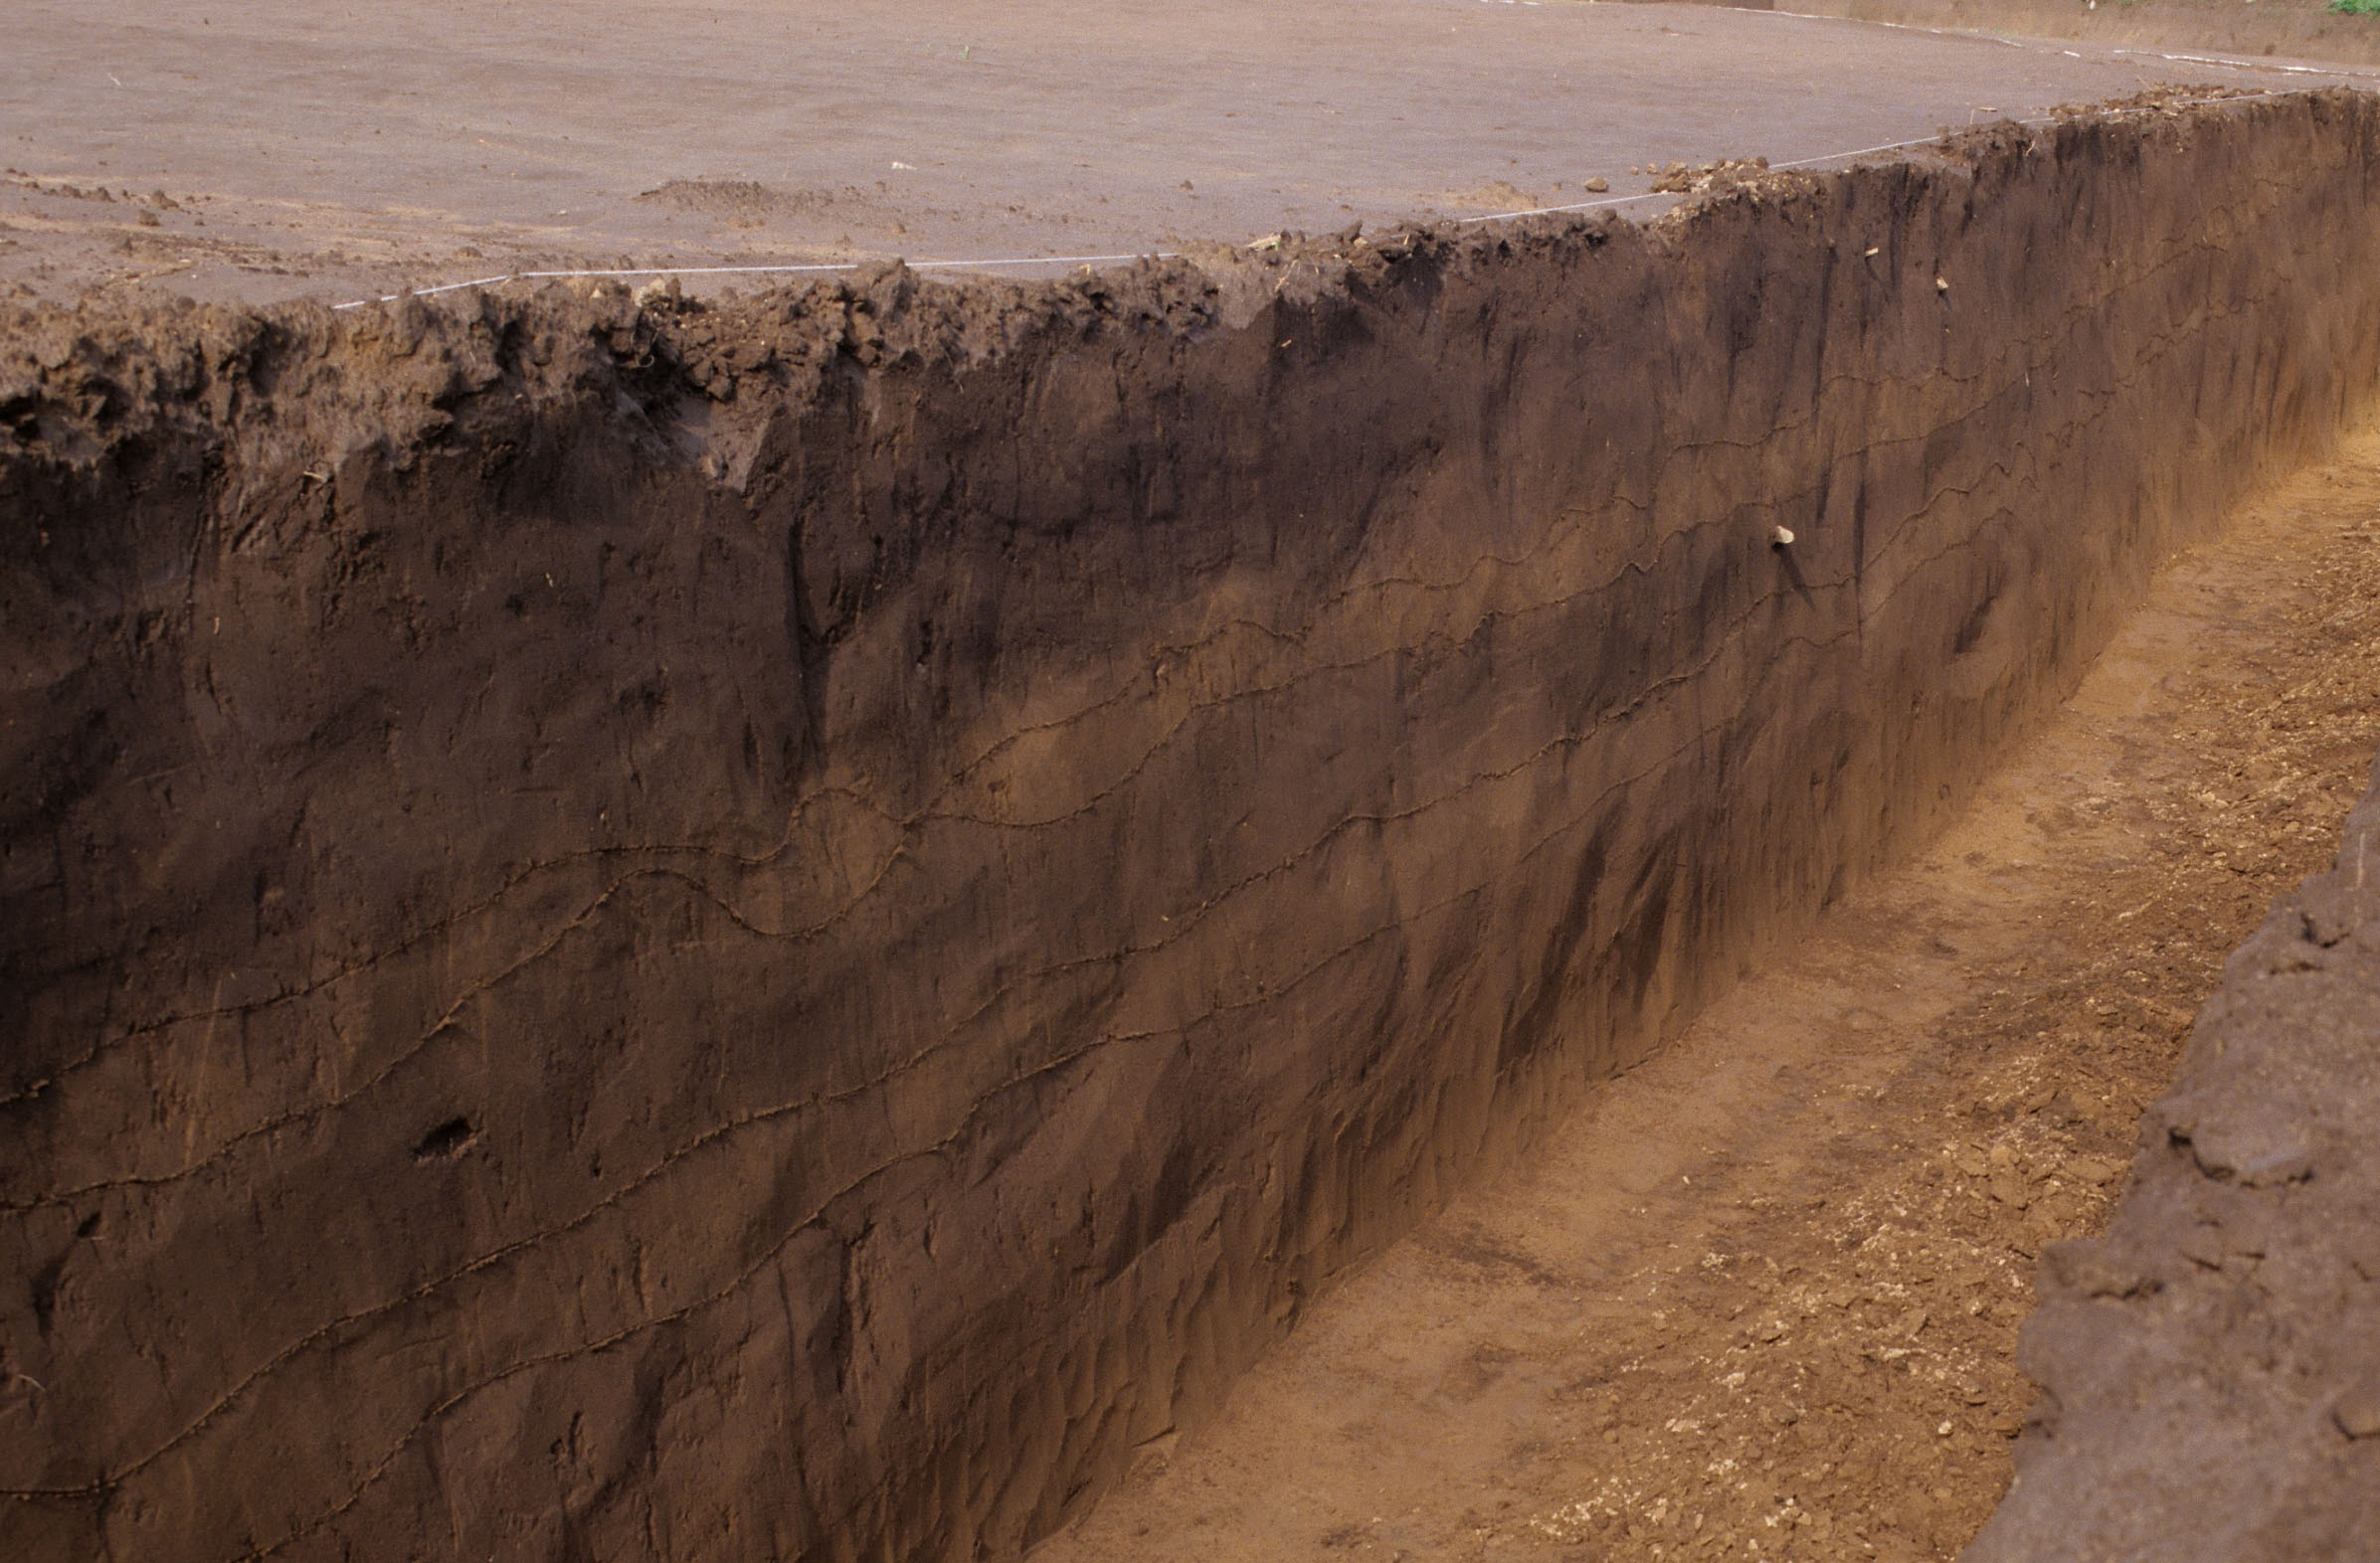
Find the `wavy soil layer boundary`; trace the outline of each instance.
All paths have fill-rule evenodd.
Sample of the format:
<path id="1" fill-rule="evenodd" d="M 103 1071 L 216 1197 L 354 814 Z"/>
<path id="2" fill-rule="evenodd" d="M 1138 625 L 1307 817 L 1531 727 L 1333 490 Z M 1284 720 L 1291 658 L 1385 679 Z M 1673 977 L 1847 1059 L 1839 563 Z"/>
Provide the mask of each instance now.
<path id="1" fill-rule="evenodd" d="M 1147 1443 L 1192 1423 L 1332 1279 L 1517 1148 L 1879 863 L 1920 843 L 2081 669 L 2157 562 L 2257 484 L 2328 448 L 2380 377 L 2380 104 L 2329 93 L 1975 134 L 1906 165 L 1723 183 L 1651 229 L 1577 221 L 1300 245 L 1035 287 L 924 287 L 901 268 L 721 307 L 555 294 L 362 310 L 17 312 L 0 336 L 7 764 L 0 781 L 0 1276 L 1 1541 L 24 1556 L 965 1556 L 1009 1553 L 1083 1505 Z"/>

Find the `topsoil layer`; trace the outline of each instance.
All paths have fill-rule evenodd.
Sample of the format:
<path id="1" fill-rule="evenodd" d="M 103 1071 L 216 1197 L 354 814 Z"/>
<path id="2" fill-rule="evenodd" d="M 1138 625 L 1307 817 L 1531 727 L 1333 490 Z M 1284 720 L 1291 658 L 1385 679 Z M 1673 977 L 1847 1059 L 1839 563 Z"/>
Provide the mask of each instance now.
<path id="1" fill-rule="evenodd" d="M 17 313 L 0 329 L 0 643 L 9 664 L 0 793 L 0 1543 L 30 1556 L 967 1556 L 1010 1552 L 1080 1508 L 1150 1441 L 1192 1424 L 1325 1286 L 1627 1063 L 1878 864 L 1921 843 L 2076 676 L 2159 559 L 2264 478 L 2329 446 L 2380 372 L 2380 105 L 2336 93 L 1990 130 L 1905 166 L 1716 182 L 1654 230 L 1575 221 L 1283 246 L 1035 288 L 926 288 L 902 268 L 723 308 L 550 295 L 381 309 Z"/>

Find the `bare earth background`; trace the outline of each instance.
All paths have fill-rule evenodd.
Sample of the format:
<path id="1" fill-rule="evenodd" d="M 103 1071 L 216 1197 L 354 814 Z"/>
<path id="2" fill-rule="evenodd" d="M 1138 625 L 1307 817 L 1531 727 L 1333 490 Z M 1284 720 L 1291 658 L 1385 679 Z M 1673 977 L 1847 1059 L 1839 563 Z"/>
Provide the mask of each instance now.
<path id="1" fill-rule="evenodd" d="M 1647 166 L 1763 155 L 1775 162 L 1821 157 L 2179 81 L 2261 88 L 2357 78 L 2286 72 L 2280 59 L 2227 66 L 2104 43 L 2034 43 L 1714 7 L 1349 0 L 881 0 L 861 7 L 737 0 L 691 6 L 385 0 L 366 6 L 265 0 L 19 1 L 0 58 L 0 292 L 54 298 L 133 287 L 225 299 L 339 298 L 529 268 L 822 263 L 900 255 L 912 260 L 1142 253 L 1181 244 L 1559 204 L 1647 192 Z"/>

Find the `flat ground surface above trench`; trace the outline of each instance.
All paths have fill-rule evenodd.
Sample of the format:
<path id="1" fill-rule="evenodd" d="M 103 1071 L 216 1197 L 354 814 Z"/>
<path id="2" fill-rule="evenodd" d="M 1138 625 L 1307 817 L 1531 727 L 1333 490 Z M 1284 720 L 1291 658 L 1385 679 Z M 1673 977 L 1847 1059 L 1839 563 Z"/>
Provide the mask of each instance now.
<path id="1" fill-rule="evenodd" d="M 2101 44 L 2026 41 L 1703 6 L 1409 0 L 724 0 L 686 5 L 625 0 L 11 0 L 0 60 L 0 293 L 61 299 L 132 287 L 211 298 L 346 297 L 534 268 L 753 265 L 1117 255 L 1423 217 L 1457 218 L 1644 194 L 1654 180 L 1636 169 L 1733 157 L 1818 159 L 2169 84 L 2287 88 L 2325 80 L 2266 59 L 2231 66 Z"/>
<path id="2" fill-rule="evenodd" d="M 2301 876 L 2327 867 L 2380 738 L 2380 434 L 2250 506 L 2227 537 L 2179 558 L 2061 712 L 1927 853 L 1827 913 L 1814 937 L 1741 984 L 1665 1053 L 1608 1087 L 1516 1176 L 1465 1199 L 1323 1300 L 1285 1344 L 1236 1386 L 1219 1421 L 1178 1445 L 1154 1444 L 1127 1484 L 1033 1556 L 1035 1563 L 1249 1563 L 1296 1559 L 1943 1559 L 1970 1540 L 2004 1490 L 2032 1393 L 2011 1356 L 2042 1244 L 2098 1231 L 2124 1183 L 2140 1109 L 2163 1091 L 2224 957 Z"/>

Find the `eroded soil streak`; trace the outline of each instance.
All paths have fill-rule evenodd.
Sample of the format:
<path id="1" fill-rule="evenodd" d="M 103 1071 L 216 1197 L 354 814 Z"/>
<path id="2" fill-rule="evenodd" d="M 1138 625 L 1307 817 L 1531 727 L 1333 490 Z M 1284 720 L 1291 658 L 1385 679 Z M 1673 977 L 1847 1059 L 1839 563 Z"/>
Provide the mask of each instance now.
<path id="1" fill-rule="evenodd" d="M 2246 511 L 2227 540 L 2184 555 L 2046 731 L 1922 860 L 1849 899 L 1788 960 L 1747 980 L 1670 1051 L 1612 1085 L 1528 1176 L 1464 1201 L 1319 1306 L 1288 1345 L 1239 1385 L 1222 1420 L 1179 1449 L 1150 1445 L 1130 1485 L 1037 1553 L 1038 1563 L 1097 1558 L 1945 1558 L 1972 1536 L 2003 1490 L 2032 1392 L 2011 1359 L 2042 1245 L 2099 1229 L 2125 1176 L 2140 1109 L 2160 1092 L 2224 957 L 2297 877 L 2325 867 L 2380 731 L 2380 436 L 2369 435 Z"/>

